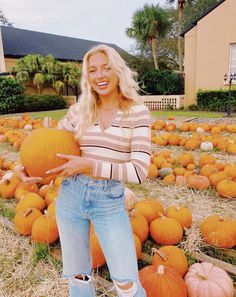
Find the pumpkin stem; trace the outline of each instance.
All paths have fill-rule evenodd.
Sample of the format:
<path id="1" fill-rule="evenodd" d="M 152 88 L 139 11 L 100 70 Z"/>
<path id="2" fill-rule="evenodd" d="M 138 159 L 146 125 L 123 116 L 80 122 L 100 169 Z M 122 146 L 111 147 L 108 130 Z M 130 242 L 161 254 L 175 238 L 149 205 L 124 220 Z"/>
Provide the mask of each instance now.
<path id="1" fill-rule="evenodd" d="M 203 280 L 207 280 L 208 278 L 205 274 L 201 273 L 198 272 L 197 275 L 198 276 Z"/>
<path id="2" fill-rule="evenodd" d="M 129 217 L 134 217 L 136 215 L 136 211 L 137 210 L 133 209 L 129 212 Z"/>
<path id="3" fill-rule="evenodd" d="M 160 274 L 164 274 L 165 270 L 164 272 L 164 265 L 159 265 L 157 268 L 157 272 Z"/>
<path id="4" fill-rule="evenodd" d="M 159 250 L 155 249 L 154 253 L 158 254 L 162 259 L 162 260 L 167 261 L 168 260 L 168 256 L 163 252 Z"/>
<path id="5" fill-rule="evenodd" d="M 26 209 L 23 215 L 25 217 L 26 217 L 32 213 L 33 211 L 33 209 L 31 208 L 27 208 L 29 209 Z"/>

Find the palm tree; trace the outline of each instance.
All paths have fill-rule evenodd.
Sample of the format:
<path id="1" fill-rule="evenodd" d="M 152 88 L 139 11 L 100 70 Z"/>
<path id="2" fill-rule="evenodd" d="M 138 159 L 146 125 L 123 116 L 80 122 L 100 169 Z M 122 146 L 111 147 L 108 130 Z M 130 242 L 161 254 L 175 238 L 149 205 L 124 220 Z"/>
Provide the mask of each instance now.
<path id="1" fill-rule="evenodd" d="M 184 5 L 188 2 L 190 3 L 194 1 L 195 0 L 177 0 L 177 4 L 178 18 L 178 30 L 177 34 L 178 38 L 178 51 L 179 65 L 179 69 L 181 73 L 183 70 L 183 40 L 181 36 L 180 35 L 183 29 L 183 15 Z M 175 2 L 176 0 L 167 0 L 168 3 L 171 4 Z"/>
<path id="2" fill-rule="evenodd" d="M 149 5 L 145 4 L 143 8 L 136 11 L 133 16 L 132 23 L 132 27 L 126 29 L 126 33 L 128 37 L 136 39 L 140 43 L 144 45 L 149 44 L 151 48 L 155 69 L 159 69 L 158 62 L 158 37 L 164 37 L 170 27 L 170 24 L 167 11 L 158 5 Z"/>
<path id="3" fill-rule="evenodd" d="M 79 82 L 80 72 L 80 68 L 75 64 L 70 62 L 64 63 L 58 61 L 51 55 L 44 56 L 40 55 L 28 55 L 18 60 L 17 61 L 15 66 L 12 70 L 16 72 L 16 79 L 22 83 L 26 85 L 32 85 L 37 87 L 38 95 L 40 95 L 44 87 L 51 86 L 55 89 L 59 95 L 66 84 L 70 86 L 75 87 Z"/>

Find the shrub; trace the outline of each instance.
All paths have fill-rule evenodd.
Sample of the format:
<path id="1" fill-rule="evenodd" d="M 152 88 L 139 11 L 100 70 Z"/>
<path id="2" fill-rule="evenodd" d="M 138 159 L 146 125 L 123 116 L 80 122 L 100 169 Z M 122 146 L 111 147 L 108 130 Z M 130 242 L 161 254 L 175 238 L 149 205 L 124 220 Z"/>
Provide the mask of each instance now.
<path id="1" fill-rule="evenodd" d="M 197 94 L 197 104 L 199 109 L 202 110 L 212 111 L 225 112 L 227 108 L 229 97 L 229 92 L 226 90 L 206 90 L 208 91 L 199 90 Z M 230 102 L 231 110 L 232 112 L 236 112 L 236 90 L 231 90 L 231 95 Z"/>
<path id="2" fill-rule="evenodd" d="M 183 76 L 179 73 L 161 70 L 152 70 L 148 72 L 142 77 L 141 82 L 142 88 L 145 92 L 150 94 L 153 95 L 179 95 L 184 93 L 184 81 Z"/>
<path id="3" fill-rule="evenodd" d="M 199 110 L 197 105 L 195 104 L 191 104 L 193 105 L 189 105 L 188 108 L 189 111 L 195 111 Z"/>
<path id="4" fill-rule="evenodd" d="M 24 111 L 36 111 L 53 110 L 65 108 L 67 107 L 66 103 L 63 97 L 62 96 L 52 95 L 40 95 L 42 96 L 34 95 L 25 95 L 24 102 Z"/>
<path id="5" fill-rule="evenodd" d="M 18 82 L 14 79 L 10 77 L 0 77 L 0 114 L 10 113 L 14 112 L 19 109 L 22 105 L 24 100 L 24 96 L 23 93 L 25 89 L 25 87 L 23 86 Z"/>

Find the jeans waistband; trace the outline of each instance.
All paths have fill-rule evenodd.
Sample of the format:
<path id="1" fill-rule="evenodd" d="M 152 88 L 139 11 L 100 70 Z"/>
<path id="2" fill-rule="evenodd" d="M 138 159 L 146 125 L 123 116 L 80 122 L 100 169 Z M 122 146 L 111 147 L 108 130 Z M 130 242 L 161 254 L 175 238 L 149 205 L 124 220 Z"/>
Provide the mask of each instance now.
<path id="1" fill-rule="evenodd" d="M 120 185 L 124 185 L 124 182 L 116 180 L 108 179 L 95 179 L 86 175 L 82 174 L 80 174 L 73 177 L 73 178 L 76 182 L 77 180 L 81 183 L 85 185 L 89 185 L 93 186 L 100 187 L 106 190 L 107 188 L 120 184 Z"/>

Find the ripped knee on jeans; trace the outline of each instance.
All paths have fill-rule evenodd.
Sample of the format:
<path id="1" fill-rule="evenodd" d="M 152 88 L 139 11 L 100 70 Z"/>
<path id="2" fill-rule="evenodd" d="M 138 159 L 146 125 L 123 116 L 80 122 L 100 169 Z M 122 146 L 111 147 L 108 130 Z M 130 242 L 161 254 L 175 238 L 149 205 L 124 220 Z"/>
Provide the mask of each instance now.
<path id="1" fill-rule="evenodd" d="M 74 275 L 69 278 L 69 280 L 73 286 L 75 286 L 79 284 L 88 284 L 93 281 L 93 277 L 91 275 L 85 274 L 77 274 L 79 275 Z"/>
<path id="2" fill-rule="evenodd" d="M 113 282 L 115 286 L 117 293 L 118 291 L 119 296 L 124 297 L 134 297 L 137 291 L 138 287 L 137 288 L 137 283 L 134 281 L 123 282 L 119 281 L 120 282 L 113 280 Z"/>

